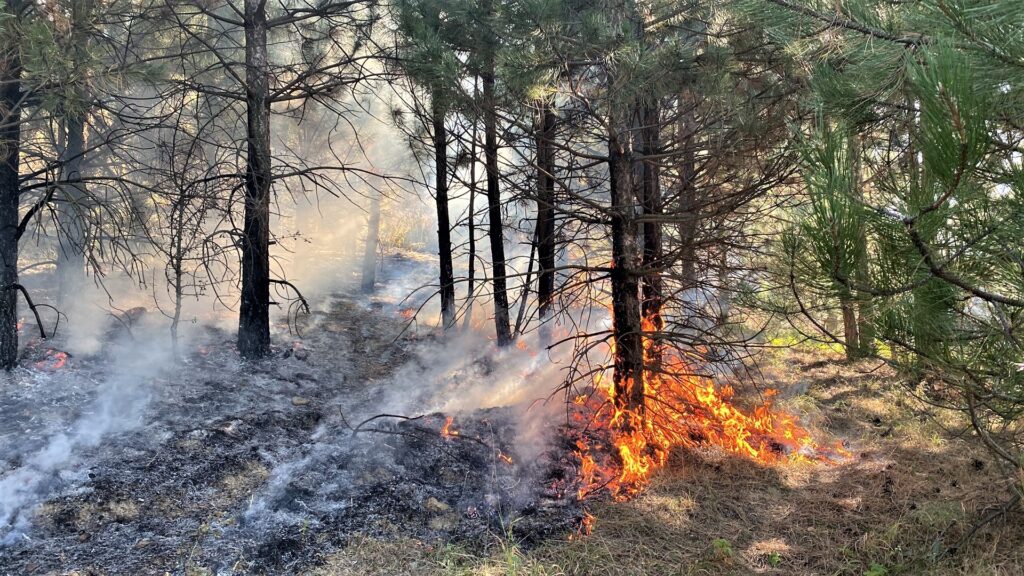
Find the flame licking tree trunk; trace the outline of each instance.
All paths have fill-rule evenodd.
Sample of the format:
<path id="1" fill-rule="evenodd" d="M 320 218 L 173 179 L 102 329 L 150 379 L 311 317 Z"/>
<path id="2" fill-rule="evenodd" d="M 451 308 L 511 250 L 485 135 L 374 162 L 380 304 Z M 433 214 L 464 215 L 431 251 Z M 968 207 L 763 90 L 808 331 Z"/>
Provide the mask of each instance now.
<path id="1" fill-rule="evenodd" d="M 434 155 L 435 165 L 435 195 L 438 229 L 439 278 L 442 321 L 445 330 L 451 329 L 455 321 L 455 302 L 453 264 L 451 244 L 451 227 L 448 206 L 447 153 L 447 133 L 445 123 L 445 112 L 442 92 L 436 88 L 431 95 Z"/>
<path id="2" fill-rule="evenodd" d="M 270 109 L 267 40 L 267 21 L 264 0 L 244 0 L 244 23 L 246 70 L 247 138 L 247 165 L 245 183 L 244 225 L 241 243 L 242 258 L 241 299 L 238 338 L 238 350 L 244 358 L 253 359 L 265 357 L 270 352 L 269 311 L 270 300 L 269 241 L 269 209 L 271 178 Z"/>
<path id="3" fill-rule="evenodd" d="M 4 116 L 0 124 L 0 260 L 0 348 L 0 367 L 7 369 L 13 368 L 17 362 L 18 344 L 17 321 L 18 250 L 19 228 L 19 168 L 21 125 L 21 87 L 20 36 L 21 24 L 17 17 L 26 9 L 21 0 L 8 0 L 8 8 L 14 16 L 2 23 L 0 31 L 5 41 L 0 47 L 0 111 Z"/>
<path id="4" fill-rule="evenodd" d="M 660 145 L 660 109 L 657 102 L 638 103 L 637 116 L 640 126 L 639 130 L 640 154 L 643 158 L 639 166 L 638 196 L 646 219 L 643 225 L 643 244 L 642 265 L 644 272 L 642 284 L 642 314 L 645 330 L 649 331 L 646 358 L 649 370 L 659 371 L 661 362 L 661 344 L 660 333 L 663 328 L 662 307 L 664 299 L 661 272 L 663 253 L 661 221 L 662 201 L 659 179 L 660 173 L 657 161 L 653 157 L 658 153 Z"/>
<path id="5" fill-rule="evenodd" d="M 512 341 L 509 307 L 506 285 L 506 273 L 501 214 L 498 162 L 497 127 L 497 120 L 495 94 L 495 46 L 497 42 L 494 31 L 489 27 L 493 25 L 494 11 L 492 0 L 485 0 L 482 11 L 486 16 L 486 33 L 484 64 L 482 73 L 485 139 L 485 162 L 487 181 L 488 218 L 492 260 L 493 280 L 493 295 L 497 343 L 500 346 L 508 346 Z"/>
<path id="6" fill-rule="evenodd" d="M 644 363 L 639 280 L 636 267 L 640 260 L 640 250 L 633 189 L 633 153 L 628 130 L 618 131 L 613 111 L 609 120 L 610 131 L 608 143 L 609 185 L 611 204 L 612 263 L 611 280 L 614 348 L 614 400 L 616 412 L 628 416 L 617 424 L 626 431 L 640 425 L 633 418 L 642 418 L 644 406 Z"/>

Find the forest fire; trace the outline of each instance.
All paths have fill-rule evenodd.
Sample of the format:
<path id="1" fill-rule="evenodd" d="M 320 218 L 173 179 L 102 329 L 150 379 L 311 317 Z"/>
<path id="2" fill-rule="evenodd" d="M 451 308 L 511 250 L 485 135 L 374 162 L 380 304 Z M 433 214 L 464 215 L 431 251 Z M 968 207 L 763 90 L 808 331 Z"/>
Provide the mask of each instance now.
<path id="1" fill-rule="evenodd" d="M 627 499 L 643 489 L 653 472 L 665 464 L 673 448 L 709 445 L 767 464 L 789 461 L 794 462 L 820 460 L 846 455 L 840 444 L 830 449 L 818 446 L 796 416 L 774 411 L 771 406 L 776 390 L 766 390 L 764 403 L 750 412 L 739 409 L 731 403 L 735 391 L 728 385 L 717 388 L 710 378 L 694 374 L 690 364 L 677 353 L 665 351 L 660 359 L 660 371 L 645 370 L 643 386 L 644 405 L 639 412 L 617 408 L 614 383 L 596 375 L 594 394 L 576 396 L 577 422 L 585 423 L 587 429 L 608 433 L 607 440 L 595 440 L 585 434 L 576 440 L 577 455 L 580 459 L 581 486 L 578 493 L 580 500 L 606 489 L 617 500 Z"/>
<path id="2" fill-rule="evenodd" d="M 447 416 L 444 424 L 440 432 L 441 436 L 448 438 L 455 437 L 460 435 L 459 431 L 451 429 L 455 419 L 451 416 Z"/>
<path id="3" fill-rule="evenodd" d="M 52 349 L 47 349 L 42 360 L 37 361 L 34 365 L 36 369 L 46 371 L 55 371 L 61 369 L 66 365 L 69 355 L 65 352 Z"/>

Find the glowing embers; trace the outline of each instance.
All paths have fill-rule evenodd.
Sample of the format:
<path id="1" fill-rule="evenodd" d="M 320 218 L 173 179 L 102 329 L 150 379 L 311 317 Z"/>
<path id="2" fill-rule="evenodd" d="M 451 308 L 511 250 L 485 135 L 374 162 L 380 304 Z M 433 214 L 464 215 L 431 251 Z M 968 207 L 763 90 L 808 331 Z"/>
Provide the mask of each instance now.
<path id="1" fill-rule="evenodd" d="M 66 366 L 69 356 L 66 352 L 53 349 L 46 349 L 41 359 L 34 363 L 34 367 L 38 370 L 50 372 L 57 371 Z"/>
<path id="2" fill-rule="evenodd" d="M 817 445 L 795 416 L 774 411 L 771 404 L 776 391 L 766 391 L 764 402 L 752 411 L 741 410 L 732 404 L 733 390 L 728 386 L 716 387 L 709 378 L 697 375 L 677 353 L 667 351 L 662 354 L 659 372 L 644 371 L 643 407 L 639 409 L 622 408 L 625 402 L 616 402 L 614 384 L 603 385 L 600 375 L 596 378 L 593 394 L 577 397 L 574 402 L 579 436 L 576 440 L 577 455 L 580 460 L 581 485 L 578 495 L 581 499 L 606 489 L 615 499 L 626 499 L 644 488 L 653 472 L 664 465 L 672 449 L 679 447 L 715 446 L 765 464 L 806 461 L 827 461 L 846 455 L 842 447 L 826 448 Z M 619 389 L 629 391 L 634 384 L 626 381 Z"/>

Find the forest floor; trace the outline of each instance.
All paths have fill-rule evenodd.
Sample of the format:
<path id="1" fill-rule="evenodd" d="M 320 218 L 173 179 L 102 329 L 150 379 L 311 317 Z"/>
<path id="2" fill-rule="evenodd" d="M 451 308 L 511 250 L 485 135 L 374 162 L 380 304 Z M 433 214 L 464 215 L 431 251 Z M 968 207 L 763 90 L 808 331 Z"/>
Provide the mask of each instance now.
<path id="1" fill-rule="evenodd" d="M 1024 575 L 1024 523 L 1019 510 L 985 525 L 953 555 L 946 554 L 987 512 L 996 508 L 1008 497 L 1007 482 L 985 452 L 962 435 L 963 423 L 914 398 L 889 369 L 870 363 L 849 364 L 831 351 L 796 348 L 769 353 L 761 367 L 763 380 L 781 391 L 780 407 L 800 415 L 817 436 L 844 440 L 852 453 L 848 460 L 833 464 L 763 466 L 713 450 L 678 452 L 666 468 L 656 473 L 649 488 L 632 501 L 592 503 L 593 531 L 588 537 L 553 540 L 529 550 L 503 534 L 494 534 L 498 552 L 484 558 L 456 545 L 425 546 L 418 542 L 365 539 L 336 554 L 318 574 L 326 576 L 399 574 L 564 575 L 733 575 L 754 574 L 891 576 L 901 574 Z"/>
<path id="2" fill-rule="evenodd" d="M 458 412 L 458 399 L 471 406 L 501 406 L 472 397 L 484 388 L 511 400 L 517 381 L 552 379 L 534 369 L 546 359 L 515 349 L 496 356 L 485 338 L 471 337 L 439 344 L 429 329 L 418 331 L 407 320 L 410 303 L 402 300 L 422 263 L 391 260 L 377 297 L 332 296 L 299 323 L 302 339 L 278 325 L 274 359 L 254 364 L 239 362 L 229 332 L 212 329 L 182 350 L 183 362 L 166 362 L 166 347 L 110 333 L 110 345 L 94 355 L 75 357 L 58 370 L 43 350 L 0 382 L 0 574 L 209 576 L 225 574 L 393 575 L 504 575 L 841 574 L 876 576 L 903 574 L 1024 574 L 1024 526 L 1018 513 L 988 524 L 951 557 L 942 554 L 1007 494 L 1005 479 L 977 444 L 956 435 L 958 421 L 916 400 L 892 372 L 869 363 L 847 364 L 827 350 L 795 347 L 768 353 L 760 361 L 760 381 L 780 390 L 780 408 L 799 415 L 816 437 L 846 443 L 852 455 L 841 462 L 764 466 L 714 450 L 678 451 L 642 494 L 627 502 L 587 502 L 594 521 L 591 535 L 576 534 L 582 511 L 571 496 L 571 450 L 557 441 L 557 430 L 530 429 L 550 442 L 527 441 L 523 411 L 501 407 Z M 372 432 L 353 435 L 351 428 L 383 409 L 422 418 L 374 420 Z M 446 414 L 455 414 L 458 439 L 442 434 Z"/>
<path id="3" fill-rule="evenodd" d="M 182 342 L 180 358 L 171 357 L 165 332 L 147 333 L 146 314 L 136 312 L 132 327 L 113 320 L 98 352 L 57 361 L 60 340 L 29 341 L 22 366 L 0 377 L 0 575 L 158 575 L 285 574 L 308 573 L 361 535 L 415 538 L 424 542 L 457 540 L 477 550 L 489 550 L 493 535 L 516 517 L 515 538 L 535 542 L 572 531 L 582 519 L 582 507 L 569 490 L 551 491 L 552 484 L 565 485 L 571 450 L 523 441 L 524 414 L 512 403 L 480 409 L 472 394 L 527 379 L 513 370 L 503 379 L 496 366 L 529 366 L 542 360 L 516 348 L 499 354 L 484 337 L 439 342 L 432 329 L 418 330 L 410 316 L 409 288 L 390 280 L 408 281 L 424 268 L 422 261 L 391 258 L 381 281 L 387 285 L 372 297 L 349 291 L 322 299 L 310 314 L 277 326 L 272 358 L 254 363 L 239 360 L 230 331 L 208 328 Z M 554 430 L 536 429 L 537 437 L 558 437 Z M 363 422 L 384 412 L 413 418 L 390 417 Z"/>

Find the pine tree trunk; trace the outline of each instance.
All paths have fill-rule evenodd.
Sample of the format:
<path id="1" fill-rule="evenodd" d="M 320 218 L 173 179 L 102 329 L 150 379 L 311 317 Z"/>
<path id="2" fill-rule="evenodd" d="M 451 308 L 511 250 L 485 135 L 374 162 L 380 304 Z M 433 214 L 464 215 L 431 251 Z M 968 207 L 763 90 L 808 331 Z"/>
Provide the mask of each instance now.
<path id="1" fill-rule="evenodd" d="M 267 37 L 267 22 L 264 2 L 260 0 L 244 0 L 244 18 L 246 73 L 247 135 L 247 165 L 245 183 L 245 198 L 241 264 L 242 268 L 238 350 L 245 359 L 258 359 L 267 356 L 270 351 L 269 308 L 270 304 L 269 229 L 271 177 L 270 112 Z"/>
<path id="2" fill-rule="evenodd" d="M 858 325 L 855 304 L 851 299 L 842 299 L 840 304 L 842 315 L 844 331 L 844 344 L 847 360 L 854 360 L 860 357 L 859 345 L 860 339 L 858 331 Z"/>
<path id="3" fill-rule="evenodd" d="M 612 268 L 611 275 L 613 334 L 615 349 L 613 382 L 615 406 L 617 410 L 642 415 L 644 408 L 644 387 L 643 382 L 644 360 L 641 318 L 640 287 L 637 271 L 641 256 L 641 248 L 638 241 L 638 229 L 632 179 L 632 150 L 628 143 L 622 141 L 617 133 L 613 131 L 609 135 L 609 187 L 611 199 Z M 638 422 L 623 422 L 626 429 L 630 428 Z"/>
<path id="4" fill-rule="evenodd" d="M 496 342 L 498 346 L 508 346 L 512 341 L 509 307 L 506 283 L 506 267 L 504 250 L 498 165 L 497 120 L 495 96 L 495 66 L 493 45 L 488 50 L 485 66 L 482 74 L 483 92 L 485 141 L 484 146 L 487 186 L 488 218 L 492 263 L 492 278 Z"/>
<path id="5" fill-rule="evenodd" d="M 471 131 L 469 189 L 467 220 L 468 250 L 467 281 L 467 301 L 463 323 L 464 330 L 471 326 L 476 284 L 475 276 L 476 254 L 476 207 L 477 185 L 476 173 L 477 163 L 477 119 L 471 116 L 472 127 Z M 474 85 L 473 96 L 475 100 L 477 93 L 477 78 L 474 78 Z"/>
<path id="6" fill-rule="evenodd" d="M 644 215 L 650 219 L 643 224 L 642 283 L 642 314 L 645 321 L 644 330 L 649 332 L 647 354 L 648 369 L 658 371 L 661 364 L 661 332 L 664 327 L 662 308 L 664 300 L 661 272 L 663 257 L 662 223 L 654 221 L 662 215 L 662 201 L 660 183 L 660 171 L 656 160 L 646 158 L 640 164 L 640 180 L 637 189 Z M 660 111 L 657 103 L 640 104 L 638 112 L 640 144 L 639 155 L 652 156 L 657 154 L 660 147 Z"/>
<path id="7" fill-rule="evenodd" d="M 445 330 L 451 329 L 455 321 L 455 303 L 453 262 L 451 244 L 451 227 L 448 207 L 447 144 L 447 133 L 445 123 L 445 115 L 440 95 L 434 94 L 432 98 L 432 115 L 435 170 L 435 197 L 438 227 L 439 277 L 442 323 Z"/>
<path id="8" fill-rule="evenodd" d="M 367 226 L 367 230 L 364 247 L 364 254 L 362 270 L 361 285 L 363 292 L 369 293 L 373 292 L 376 282 L 377 258 L 377 248 L 379 241 L 379 234 L 381 210 L 381 195 L 379 191 L 374 191 L 371 197 L 370 211 Z"/>
<path id="9" fill-rule="evenodd" d="M 689 91 L 684 91 L 679 98 L 679 118 L 677 126 L 679 145 L 681 152 L 679 171 L 679 188 L 678 204 L 681 218 L 678 228 L 680 240 L 681 282 L 684 290 L 693 290 L 697 284 L 696 240 L 699 221 L 696 188 L 696 157 L 694 147 L 694 138 L 696 129 L 695 108 Z"/>
<path id="10" fill-rule="evenodd" d="M 954 298 L 952 287 L 942 279 L 936 278 L 915 253 L 912 257 L 913 265 L 917 266 L 917 276 L 924 282 L 912 290 L 913 302 L 911 327 L 914 344 L 923 366 L 930 361 L 941 361 L 945 355 L 946 340 L 949 336 L 949 327 L 952 320 L 949 316 Z M 934 202 L 933 190 L 926 188 L 929 184 L 925 165 L 919 162 L 914 143 L 915 132 L 923 130 L 924 116 L 919 119 L 911 112 L 908 129 L 908 148 L 907 152 L 908 170 L 916 180 L 910 187 L 909 207 L 913 214 Z M 927 246 L 934 245 L 943 226 L 941 212 L 933 212 L 915 220 L 915 229 Z M 911 99 L 911 110 L 917 109 L 918 103 Z"/>
<path id="11" fill-rule="evenodd" d="M 61 187 L 64 197 L 57 214 L 59 231 L 59 247 L 57 256 L 58 300 L 60 307 L 67 309 L 84 284 L 85 258 L 84 254 L 85 243 L 84 203 L 86 196 L 85 184 L 81 182 L 81 168 L 85 147 L 85 132 L 86 126 L 84 114 L 74 113 L 65 117 L 66 135 L 66 144 L 63 152 L 64 178 L 69 183 Z"/>
<path id="12" fill-rule="evenodd" d="M 874 341 L 875 337 L 872 296 L 863 290 L 871 284 L 870 272 L 869 253 L 866 222 L 860 217 L 857 233 L 857 243 L 856 264 L 854 276 L 855 282 L 862 289 L 857 292 L 857 332 L 858 340 L 857 345 L 858 357 L 864 357 L 872 354 L 876 351 Z M 859 207 L 864 201 L 863 183 L 861 177 L 861 148 L 859 136 L 855 134 L 851 136 L 850 149 L 853 156 L 853 193 L 855 202 Z"/>
<path id="13" fill-rule="evenodd" d="M 721 245 L 718 257 L 717 283 L 718 285 L 717 293 L 718 315 L 718 326 L 723 327 L 728 323 L 731 312 L 731 298 L 729 286 L 730 280 L 729 275 L 730 269 L 729 265 L 728 250 L 726 245 Z"/>
<path id="14" fill-rule="evenodd" d="M 556 117 L 546 101 L 538 99 L 537 154 L 537 248 L 539 269 L 538 278 L 538 314 L 541 321 L 547 318 L 551 311 L 554 294 L 554 275 L 556 244 L 555 239 L 555 195 L 554 164 L 554 146 L 553 142 Z"/>
<path id="15" fill-rule="evenodd" d="M 19 170 L 21 127 L 21 65 L 18 47 L 19 22 L 14 17 L 3 25 L 11 27 L 5 36 L 14 39 L 10 46 L 0 47 L 0 109 L 4 114 L 0 127 L 0 367 L 8 370 L 16 366 L 18 350 L 17 310 L 18 257 L 19 193 Z M 12 0 L 8 7 L 17 15 L 22 8 L 21 2 Z"/>

